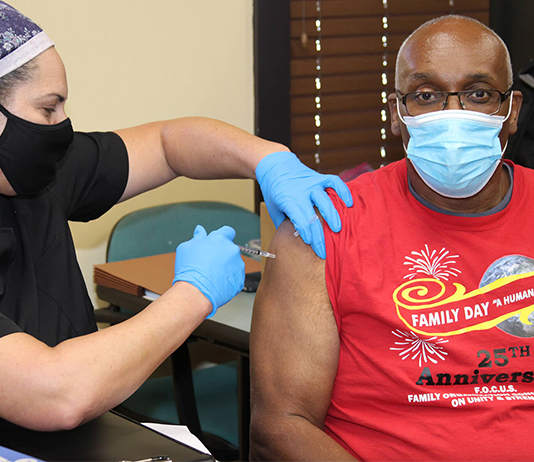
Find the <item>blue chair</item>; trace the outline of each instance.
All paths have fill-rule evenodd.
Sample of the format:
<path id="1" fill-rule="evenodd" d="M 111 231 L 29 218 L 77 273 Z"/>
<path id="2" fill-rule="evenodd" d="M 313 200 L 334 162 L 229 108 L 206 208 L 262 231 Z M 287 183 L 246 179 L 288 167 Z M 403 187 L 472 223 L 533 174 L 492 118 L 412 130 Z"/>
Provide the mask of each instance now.
<path id="1" fill-rule="evenodd" d="M 108 245 L 106 261 L 110 262 L 165 253 L 174 252 L 178 244 L 192 238 L 194 229 L 197 224 L 203 225 L 208 233 L 225 225 L 232 226 L 236 231 L 235 243 L 244 245 L 252 239 L 260 239 L 260 221 L 258 215 L 241 207 L 225 203 L 210 201 L 198 201 L 160 205 L 131 212 L 119 220 L 112 231 Z"/>
<path id="2" fill-rule="evenodd" d="M 238 460 L 238 391 L 237 360 L 196 371 L 191 370 L 188 344 L 196 340 L 192 337 L 172 355 L 173 377 L 163 377 L 148 380 L 116 410 L 138 420 L 170 423 L 187 425 L 192 433 L 200 439 L 218 460 Z M 169 204 L 151 207 L 132 212 L 119 220 L 113 229 L 108 243 L 107 258 L 108 262 L 142 257 L 175 251 L 178 244 L 191 238 L 196 224 L 204 225 L 208 233 L 224 225 L 232 226 L 236 231 L 235 243 L 243 245 L 260 237 L 260 221 L 258 215 L 243 208 L 229 204 L 211 201 L 201 201 Z M 109 321 L 104 314 L 104 310 L 96 310 L 97 320 L 104 322 Z M 117 307 L 110 308 L 119 312 L 119 318 L 124 319 L 130 315 Z"/>

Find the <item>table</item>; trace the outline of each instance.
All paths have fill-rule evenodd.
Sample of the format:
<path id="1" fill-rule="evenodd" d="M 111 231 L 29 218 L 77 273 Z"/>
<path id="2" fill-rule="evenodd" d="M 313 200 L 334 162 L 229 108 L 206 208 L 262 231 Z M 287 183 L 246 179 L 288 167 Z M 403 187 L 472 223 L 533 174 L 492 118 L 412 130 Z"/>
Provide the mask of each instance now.
<path id="1" fill-rule="evenodd" d="M 237 352 L 238 358 L 239 414 L 239 448 L 240 460 L 248 460 L 249 442 L 250 404 L 249 355 L 249 334 L 255 293 L 240 292 L 236 297 L 223 307 L 219 309 L 213 317 L 202 322 L 192 334 L 194 338 L 203 340 L 215 345 Z M 99 298 L 113 305 L 122 307 L 138 313 L 153 301 L 152 300 L 123 292 L 119 290 L 97 285 L 96 292 Z M 173 356 L 173 363 L 183 351 L 179 349 Z M 199 436 L 194 424 L 190 429 L 193 434 Z M 192 383 L 182 383 L 177 386 L 190 387 Z M 110 316 L 113 316 L 113 312 L 109 312 Z"/>
<path id="2" fill-rule="evenodd" d="M 47 462 L 74 461 L 107 461 L 136 460 L 161 455 L 169 456 L 174 461 L 215 461 L 213 457 L 196 450 L 145 427 L 112 411 L 72 430 L 51 432 L 40 432 L 26 429 L 0 419 L 0 445 Z"/>

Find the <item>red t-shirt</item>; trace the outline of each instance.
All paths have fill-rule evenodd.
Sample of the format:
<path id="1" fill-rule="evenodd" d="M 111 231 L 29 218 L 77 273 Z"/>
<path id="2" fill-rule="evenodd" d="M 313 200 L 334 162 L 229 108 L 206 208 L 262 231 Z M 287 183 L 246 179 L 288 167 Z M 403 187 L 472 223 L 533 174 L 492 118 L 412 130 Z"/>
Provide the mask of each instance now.
<path id="1" fill-rule="evenodd" d="M 332 196 L 343 221 L 343 230 L 337 234 L 325 227 L 327 253 L 326 281 L 340 335 L 339 365 L 325 426 L 328 434 L 361 460 L 528 460 L 533 458 L 530 442 L 534 425 L 534 326 L 528 323 L 534 320 L 534 223 L 531 211 L 534 207 L 534 171 L 515 166 L 512 200 L 504 210 L 488 216 L 450 216 L 427 208 L 414 198 L 408 189 L 406 164 L 404 160 L 358 178 L 349 184 L 355 205 L 348 209 L 336 196 Z"/>

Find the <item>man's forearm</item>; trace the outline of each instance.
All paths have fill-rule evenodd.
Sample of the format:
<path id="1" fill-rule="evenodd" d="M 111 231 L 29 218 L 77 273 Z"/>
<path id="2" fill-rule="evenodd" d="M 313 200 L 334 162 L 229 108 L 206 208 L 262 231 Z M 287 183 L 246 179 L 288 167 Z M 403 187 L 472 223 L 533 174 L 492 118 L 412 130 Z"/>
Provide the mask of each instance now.
<path id="1" fill-rule="evenodd" d="M 303 417 L 297 416 L 286 416 L 275 419 L 270 419 L 257 414 L 252 418 L 251 427 L 251 444 L 250 459 L 256 461 L 355 461 L 356 459 L 334 440 L 322 430 Z"/>
<path id="2" fill-rule="evenodd" d="M 0 353 L 0 364 L 2 364 L 0 392 L 0 416 L 20 425 L 37 430 L 56 430 L 74 427 L 97 416 L 119 404 L 136 390 L 160 363 L 175 350 L 202 321 L 211 310 L 211 303 L 195 288 L 187 283 L 179 282 L 165 294 L 136 316 L 122 323 L 92 334 L 68 340 L 53 348 L 49 348 L 26 334 L 13 334 L 3 338 Z"/>

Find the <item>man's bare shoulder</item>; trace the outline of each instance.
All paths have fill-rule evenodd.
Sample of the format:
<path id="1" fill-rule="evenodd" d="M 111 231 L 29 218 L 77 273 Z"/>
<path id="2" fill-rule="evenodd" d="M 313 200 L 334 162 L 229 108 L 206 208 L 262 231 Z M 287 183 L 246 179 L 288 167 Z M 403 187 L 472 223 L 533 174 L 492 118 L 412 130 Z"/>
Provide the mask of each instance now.
<path id="1" fill-rule="evenodd" d="M 293 225 L 286 219 L 277 230 L 269 248 L 271 252 L 277 255 L 275 259 L 267 261 L 260 286 L 260 298 L 263 291 L 275 286 L 286 292 L 283 296 L 289 296 L 297 293 L 301 296 L 306 293 L 315 292 L 326 292 L 326 288 L 324 276 L 325 272 L 325 261 L 319 258 L 309 245 L 305 244 L 300 237 L 295 236 Z"/>

